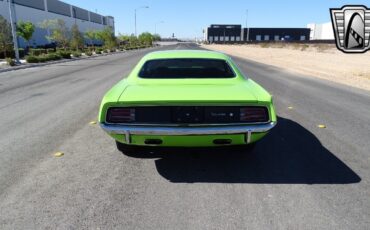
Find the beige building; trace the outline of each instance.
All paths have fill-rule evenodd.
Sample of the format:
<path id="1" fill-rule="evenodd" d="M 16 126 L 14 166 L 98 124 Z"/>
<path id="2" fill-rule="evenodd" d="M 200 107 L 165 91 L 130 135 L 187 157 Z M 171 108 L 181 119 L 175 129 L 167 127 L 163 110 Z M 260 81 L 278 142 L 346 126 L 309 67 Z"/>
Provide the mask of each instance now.
<path id="1" fill-rule="evenodd" d="M 78 26 L 80 31 L 84 32 L 88 30 L 101 30 L 108 26 L 114 30 L 114 18 L 110 16 L 104 16 L 57 0 L 12 0 L 11 9 L 13 18 L 13 22 L 17 23 L 17 21 L 30 21 L 37 27 L 31 41 L 31 45 L 36 46 L 42 46 L 50 43 L 45 37 L 47 31 L 39 27 L 41 22 L 48 19 L 63 19 L 69 28 L 76 23 Z M 9 21 L 10 21 L 9 6 L 9 0 L 0 0 L 0 15 Z M 25 47 L 25 42 L 19 37 L 18 42 L 20 47 Z M 89 4 L 87 0 L 85 4 Z"/>

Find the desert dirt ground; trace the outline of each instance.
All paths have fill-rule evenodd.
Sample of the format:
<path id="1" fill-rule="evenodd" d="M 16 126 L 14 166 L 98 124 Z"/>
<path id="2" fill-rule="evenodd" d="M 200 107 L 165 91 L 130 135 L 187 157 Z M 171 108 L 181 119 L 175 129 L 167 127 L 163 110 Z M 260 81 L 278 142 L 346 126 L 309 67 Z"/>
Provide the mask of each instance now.
<path id="1" fill-rule="evenodd" d="M 247 45 L 221 45 L 217 44 L 203 45 L 203 48 L 223 52 L 227 54 L 278 67 L 285 69 L 289 71 L 296 72 L 306 75 L 325 79 L 331 81 L 370 91 L 370 52 L 363 54 L 346 54 L 336 49 L 335 45 L 321 44 L 275 44 L 263 43 L 265 44 Z"/>

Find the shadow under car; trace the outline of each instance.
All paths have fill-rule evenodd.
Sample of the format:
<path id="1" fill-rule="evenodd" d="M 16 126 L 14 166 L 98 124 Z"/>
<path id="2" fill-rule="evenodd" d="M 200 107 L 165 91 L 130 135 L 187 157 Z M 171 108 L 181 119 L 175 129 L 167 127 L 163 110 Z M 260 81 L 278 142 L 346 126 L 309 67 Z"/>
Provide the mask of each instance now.
<path id="1" fill-rule="evenodd" d="M 246 152 L 237 147 L 188 148 L 136 147 L 134 152 L 123 153 L 129 157 L 142 158 L 155 158 L 156 169 L 161 176 L 174 183 L 251 183 L 274 184 L 342 184 L 357 183 L 361 181 L 360 177 L 343 162 L 323 146 L 317 138 L 309 131 L 294 121 L 284 118 L 279 117 L 277 126 L 264 138 L 258 142 L 255 148 L 251 152 Z"/>

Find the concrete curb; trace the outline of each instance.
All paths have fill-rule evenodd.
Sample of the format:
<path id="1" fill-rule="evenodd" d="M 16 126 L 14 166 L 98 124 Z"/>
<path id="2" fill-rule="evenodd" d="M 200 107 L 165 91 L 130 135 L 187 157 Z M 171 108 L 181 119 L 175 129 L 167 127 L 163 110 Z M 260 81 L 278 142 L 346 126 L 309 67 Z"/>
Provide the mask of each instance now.
<path id="1" fill-rule="evenodd" d="M 102 54 L 95 56 L 87 56 L 83 58 L 61 59 L 63 60 L 53 61 L 43 63 L 23 64 L 19 66 L 14 67 L 10 67 L 2 69 L 0 69 L 0 73 L 25 69 L 37 67 L 40 67 L 50 65 L 64 63 L 81 60 L 93 58 L 102 57 L 112 55 L 119 54 L 136 51 L 141 50 L 150 49 L 154 47 L 151 47 L 147 48 L 134 50 L 122 51 L 117 51 L 112 53 L 108 53 Z"/>

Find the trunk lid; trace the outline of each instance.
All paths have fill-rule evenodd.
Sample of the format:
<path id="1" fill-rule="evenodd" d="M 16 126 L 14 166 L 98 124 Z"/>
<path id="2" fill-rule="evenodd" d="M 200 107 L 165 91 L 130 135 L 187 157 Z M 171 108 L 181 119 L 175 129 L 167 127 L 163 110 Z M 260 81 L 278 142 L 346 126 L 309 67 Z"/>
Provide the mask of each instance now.
<path id="1" fill-rule="evenodd" d="M 120 96 L 118 102 L 133 104 L 145 104 L 149 105 L 154 104 L 173 104 L 180 103 L 185 104 L 210 103 L 208 104 L 217 103 L 226 103 L 230 104 L 245 103 L 257 103 L 258 99 L 247 84 L 243 82 L 238 82 L 238 84 L 193 84 L 183 85 L 175 84 L 177 85 L 168 84 L 164 85 L 154 84 L 141 85 L 137 84 L 129 85 Z"/>

